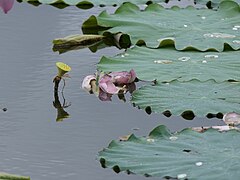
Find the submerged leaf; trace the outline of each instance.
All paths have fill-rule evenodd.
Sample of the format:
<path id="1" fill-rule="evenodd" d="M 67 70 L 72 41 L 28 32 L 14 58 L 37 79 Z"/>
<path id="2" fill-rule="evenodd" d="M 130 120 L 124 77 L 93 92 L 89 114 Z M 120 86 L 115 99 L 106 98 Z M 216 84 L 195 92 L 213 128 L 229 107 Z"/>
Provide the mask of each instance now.
<path id="1" fill-rule="evenodd" d="M 194 115 L 201 117 L 206 116 L 210 113 L 212 114 L 232 112 L 240 112 L 240 82 L 233 82 L 235 83 L 228 82 L 216 83 L 213 79 L 205 82 L 201 82 L 196 80 L 191 81 L 185 82 L 174 81 L 170 83 L 161 83 L 154 86 L 145 86 L 135 91 L 132 95 L 132 100 L 131 100 L 134 104 L 142 109 L 150 109 L 150 112 L 162 113 L 166 111 L 170 111 L 174 115 L 183 115 L 184 112 L 193 112 Z"/>
<path id="2" fill-rule="evenodd" d="M 240 146 L 239 142 L 240 132 L 236 130 L 232 130 L 222 133 L 214 129 L 209 129 L 201 133 L 195 131 L 188 128 L 176 133 L 165 133 L 169 131 L 165 126 L 161 125 L 154 129 L 155 136 L 143 137 L 138 137 L 131 135 L 126 141 L 112 141 L 107 148 L 99 152 L 98 159 L 100 160 L 102 167 L 107 167 L 112 168 L 116 172 L 124 171 L 140 175 L 161 177 L 162 178 L 182 178 L 203 180 L 222 179 L 238 179 L 240 176 L 240 171 L 237 170 L 240 168 L 240 155 L 239 150 Z M 166 134 L 163 137 L 162 134 Z"/>
<path id="3" fill-rule="evenodd" d="M 98 16 L 91 16 L 89 20 L 85 21 L 82 27 L 83 32 L 86 33 L 92 29 L 97 29 L 99 26 L 110 29 L 98 33 L 109 32 L 114 34 L 121 32 L 129 35 L 133 44 L 141 44 L 146 43 L 146 47 L 156 48 L 169 45 L 174 43 L 177 50 L 196 49 L 202 51 L 211 50 L 224 51 L 224 44 L 228 44 L 232 49 L 236 50 L 240 49 L 240 29 L 236 27 L 240 26 L 240 15 L 239 11 L 240 7 L 237 3 L 230 1 L 223 1 L 220 5 L 219 10 L 215 11 L 207 9 L 196 9 L 193 7 L 188 7 L 184 9 L 181 9 L 177 7 L 173 7 L 170 9 L 165 9 L 161 6 L 157 4 L 151 4 L 142 12 L 139 7 L 131 3 L 125 3 L 118 8 L 115 13 L 110 15 L 105 11 Z"/>

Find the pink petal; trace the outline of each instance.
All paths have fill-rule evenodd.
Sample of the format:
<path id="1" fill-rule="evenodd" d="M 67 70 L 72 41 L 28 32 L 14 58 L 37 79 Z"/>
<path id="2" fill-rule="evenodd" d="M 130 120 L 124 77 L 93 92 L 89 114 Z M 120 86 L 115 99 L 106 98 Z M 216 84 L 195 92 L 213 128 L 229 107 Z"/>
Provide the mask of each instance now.
<path id="1" fill-rule="evenodd" d="M 101 101 L 111 101 L 112 94 L 109 94 L 105 92 L 100 89 L 99 94 L 99 96 L 98 96 Z"/>
<path id="2" fill-rule="evenodd" d="M 108 75 L 112 76 L 113 82 L 113 83 L 121 85 L 126 84 L 128 84 L 134 82 L 135 78 L 136 78 L 136 74 L 134 70 L 133 69 L 129 72 L 125 71 L 119 72 L 113 72 Z"/>
<path id="3" fill-rule="evenodd" d="M 111 76 L 107 75 L 105 75 L 100 79 L 99 83 L 99 87 L 105 92 L 111 94 L 117 94 L 118 92 L 118 88 L 113 84 Z"/>
<path id="4" fill-rule="evenodd" d="M 0 6 L 3 10 L 5 14 L 6 13 L 13 7 L 14 1 L 15 0 L 0 0 Z"/>

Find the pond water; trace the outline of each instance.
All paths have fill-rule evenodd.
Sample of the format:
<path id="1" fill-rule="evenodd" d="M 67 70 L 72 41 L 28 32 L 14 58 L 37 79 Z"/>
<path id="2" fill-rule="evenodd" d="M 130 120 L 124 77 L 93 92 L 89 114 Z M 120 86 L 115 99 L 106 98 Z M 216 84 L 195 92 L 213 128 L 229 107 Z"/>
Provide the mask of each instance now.
<path id="1" fill-rule="evenodd" d="M 38 8 L 26 3 L 15 3 L 13 9 L 6 15 L 0 12 L 0 93 L 0 108 L 7 108 L 6 112 L 0 110 L 0 171 L 30 176 L 32 180 L 86 179 L 97 180 L 103 179 L 108 180 L 138 180 L 147 178 L 133 175 L 128 175 L 124 173 L 116 174 L 110 169 L 102 169 L 96 158 L 98 151 L 107 146 L 112 139 L 117 139 L 121 136 L 133 133 L 140 135 L 146 135 L 157 125 L 164 124 L 172 131 L 180 130 L 186 127 L 199 126 L 219 125 L 223 124 L 220 120 L 214 119 L 196 118 L 190 122 L 180 117 L 174 117 L 168 118 L 159 114 L 148 114 L 134 107 L 128 102 L 121 101 L 114 97 L 111 102 L 102 102 L 93 95 L 88 94 L 80 88 L 82 79 L 87 75 L 95 72 L 96 64 L 103 55 L 113 55 L 121 52 L 115 48 L 106 48 L 94 53 L 87 49 L 69 52 L 60 55 L 52 50 L 52 40 L 59 37 L 81 33 L 81 23 L 93 14 L 98 14 L 104 9 L 100 8 L 93 8 L 89 10 L 82 10 L 75 7 L 68 7 L 61 10 L 51 6 L 40 5 Z M 55 65 L 57 61 L 65 62 L 73 68 L 70 73 L 71 79 L 67 79 L 64 94 L 65 102 L 71 102 L 71 106 L 64 110 L 71 116 L 61 121 L 56 122 L 57 110 L 53 105 L 54 98 L 52 81 L 57 72 Z M 63 98 L 61 92 L 58 99 L 63 103 Z"/>

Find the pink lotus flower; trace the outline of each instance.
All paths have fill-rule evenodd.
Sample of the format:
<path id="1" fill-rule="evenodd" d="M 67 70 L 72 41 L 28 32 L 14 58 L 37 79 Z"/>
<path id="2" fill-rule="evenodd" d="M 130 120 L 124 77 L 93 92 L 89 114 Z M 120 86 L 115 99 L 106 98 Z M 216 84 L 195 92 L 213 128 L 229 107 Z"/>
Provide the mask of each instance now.
<path id="1" fill-rule="evenodd" d="M 131 72 L 124 71 L 122 72 L 114 72 L 107 74 L 104 75 L 100 78 L 99 83 L 99 87 L 105 92 L 111 94 L 118 94 L 120 90 L 123 90 L 124 92 L 124 88 L 122 87 L 120 88 L 118 87 L 119 85 L 122 86 L 132 83 L 136 78 L 136 74 L 134 70 L 129 71 Z"/>
<path id="2" fill-rule="evenodd" d="M 89 75 L 85 77 L 82 83 L 82 88 L 89 92 L 89 93 L 93 93 L 97 96 L 98 96 L 100 100 L 105 101 L 110 101 L 113 94 L 122 94 L 127 92 L 128 90 L 131 94 L 136 88 L 134 81 L 136 78 L 136 74 L 134 70 L 132 70 L 128 72 L 127 71 L 119 72 L 112 72 L 108 74 L 104 74 L 99 76 L 95 74 L 96 75 Z M 99 81 L 97 83 L 97 77 L 99 77 Z"/>
<path id="3" fill-rule="evenodd" d="M 5 14 L 13 7 L 14 1 L 15 0 L 0 0 L 0 8 L 2 8 Z"/>

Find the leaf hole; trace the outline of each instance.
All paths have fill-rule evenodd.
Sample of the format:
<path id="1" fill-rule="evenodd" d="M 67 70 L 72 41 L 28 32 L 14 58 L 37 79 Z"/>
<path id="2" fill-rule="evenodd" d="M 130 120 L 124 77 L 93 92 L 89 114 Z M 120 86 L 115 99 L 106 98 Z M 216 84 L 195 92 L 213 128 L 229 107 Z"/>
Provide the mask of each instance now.
<path id="1" fill-rule="evenodd" d="M 180 115 L 186 120 L 193 120 L 195 116 L 193 112 L 194 111 L 185 111 Z"/>
<path id="2" fill-rule="evenodd" d="M 146 173 L 143 175 L 146 177 L 151 177 L 151 175 Z"/>
<path id="3" fill-rule="evenodd" d="M 206 117 L 210 119 L 215 118 L 222 119 L 223 117 L 223 113 L 220 112 L 216 114 L 208 113 Z"/>
<path id="4" fill-rule="evenodd" d="M 152 112 L 151 108 L 152 107 L 148 106 L 145 108 L 146 113 L 150 115 Z"/>
<path id="5" fill-rule="evenodd" d="M 153 2 L 151 1 L 147 1 L 146 4 L 147 5 L 153 4 Z"/>
<path id="6" fill-rule="evenodd" d="M 104 158 L 100 158 L 100 163 L 102 167 L 102 168 L 106 168 L 106 160 Z"/>
<path id="7" fill-rule="evenodd" d="M 162 114 L 167 117 L 171 117 L 172 113 L 168 110 L 167 110 L 162 113 Z"/>
<path id="8" fill-rule="evenodd" d="M 120 166 L 115 165 L 112 169 L 115 171 L 113 172 L 119 173 L 121 171 L 119 167 Z"/>

